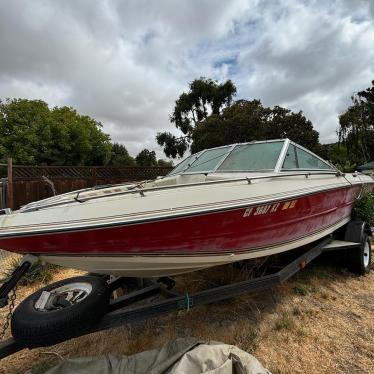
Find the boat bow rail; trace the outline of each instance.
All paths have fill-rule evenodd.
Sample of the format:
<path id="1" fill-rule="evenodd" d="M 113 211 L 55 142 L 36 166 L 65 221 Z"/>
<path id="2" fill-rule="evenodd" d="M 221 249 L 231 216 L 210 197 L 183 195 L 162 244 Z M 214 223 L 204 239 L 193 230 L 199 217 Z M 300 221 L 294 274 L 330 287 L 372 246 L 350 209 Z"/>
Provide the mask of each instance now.
<path id="1" fill-rule="evenodd" d="M 87 189 L 77 191 L 74 196 L 72 192 L 68 194 L 73 198 L 54 202 L 47 204 L 47 203 L 38 205 L 34 204 L 29 207 L 25 206 L 20 210 L 25 213 L 72 203 L 82 203 L 93 200 L 123 195 L 138 194 L 145 198 L 147 192 L 152 192 L 200 186 L 206 186 L 220 184 L 240 182 L 244 181 L 250 184 L 254 181 L 261 180 L 292 177 L 303 176 L 306 178 L 313 176 L 324 175 L 329 175 L 339 177 L 345 177 L 345 174 L 338 171 L 306 171 L 302 172 L 285 173 L 287 172 L 272 173 L 268 175 L 254 176 L 246 176 L 234 178 L 228 178 L 216 180 L 209 180 L 201 182 L 196 182 L 180 184 L 169 185 L 150 187 L 141 187 L 145 183 L 149 183 L 149 181 L 145 181 L 136 185 L 126 186 L 117 185 L 116 189 L 127 186 L 125 191 L 104 191 L 108 187 Z M 81 196 L 86 192 L 101 190 L 99 195 L 92 196 Z"/>

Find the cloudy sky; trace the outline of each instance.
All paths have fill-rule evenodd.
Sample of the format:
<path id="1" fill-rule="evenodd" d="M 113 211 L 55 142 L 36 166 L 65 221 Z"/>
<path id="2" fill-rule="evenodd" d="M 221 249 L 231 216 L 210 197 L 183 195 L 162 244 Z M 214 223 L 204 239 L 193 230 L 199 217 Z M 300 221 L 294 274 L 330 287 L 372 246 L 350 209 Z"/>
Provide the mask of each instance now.
<path id="1" fill-rule="evenodd" d="M 339 114 L 349 105 L 351 93 L 369 87 L 374 75 L 374 0 L 284 0 L 280 1 L 242 0 L 213 0 L 95 1 L 0 0 L 0 99 L 16 97 L 45 100 L 52 106 L 68 105 L 101 121 L 113 140 L 125 144 L 133 156 L 145 147 L 161 152 L 155 141 L 157 131 L 174 130 L 168 118 L 175 100 L 194 78 L 203 76 L 219 80 L 232 79 L 238 88 L 237 98 L 251 99 L 258 98 L 266 105 L 282 105 L 296 111 L 302 110 L 320 132 L 322 143 L 335 140 Z"/>

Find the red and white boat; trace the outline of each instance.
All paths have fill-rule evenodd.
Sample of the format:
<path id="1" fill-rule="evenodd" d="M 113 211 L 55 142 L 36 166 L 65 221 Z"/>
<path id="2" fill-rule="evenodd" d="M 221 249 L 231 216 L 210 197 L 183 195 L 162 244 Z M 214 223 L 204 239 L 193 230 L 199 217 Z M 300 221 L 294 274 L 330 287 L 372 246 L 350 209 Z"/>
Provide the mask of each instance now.
<path id="1" fill-rule="evenodd" d="M 236 261 L 270 255 L 290 250 L 315 241 L 335 231 L 349 221 L 353 204 L 360 196 L 365 186 L 373 188 L 373 178 L 360 174 L 343 174 L 332 165 L 309 151 L 287 139 L 237 144 L 209 149 L 190 156 L 178 165 L 168 176 L 139 184 L 127 184 L 76 191 L 28 204 L 20 209 L 0 216 L 0 248 L 22 254 L 34 254 L 47 262 L 97 273 L 142 277 L 172 275 Z"/>

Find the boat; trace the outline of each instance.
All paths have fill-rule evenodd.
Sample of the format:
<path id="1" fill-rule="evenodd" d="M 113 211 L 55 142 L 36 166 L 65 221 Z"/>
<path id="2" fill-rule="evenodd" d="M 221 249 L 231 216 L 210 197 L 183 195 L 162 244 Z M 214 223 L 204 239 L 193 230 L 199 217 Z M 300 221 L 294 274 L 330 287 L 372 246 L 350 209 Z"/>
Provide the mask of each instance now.
<path id="1" fill-rule="evenodd" d="M 218 265 L 285 252 L 314 242 L 332 233 L 349 222 L 353 205 L 366 188 L 372 189 L 374 182 L 371 177 L 358 173 L 342 173 L 330 163 L 288 139 L 279 139 L 236 144 L 208 149 L 189 156 L 174 168 L 167 176 L 144 182 L 89 188 L 56 196 L 28 204 L 15 211 L 2 211 L 0 217 L 0 248 L 21 254 L 32 254 L 49 263 L 96 273 L 136 277 L 150 277 L 169 276 L 198 270 Z"/>

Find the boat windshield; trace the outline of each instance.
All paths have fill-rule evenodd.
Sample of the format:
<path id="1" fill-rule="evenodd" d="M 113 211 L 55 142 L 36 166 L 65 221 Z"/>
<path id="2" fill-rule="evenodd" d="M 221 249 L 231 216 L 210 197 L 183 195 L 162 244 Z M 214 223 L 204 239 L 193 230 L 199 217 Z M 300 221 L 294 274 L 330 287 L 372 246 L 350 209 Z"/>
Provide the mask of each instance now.
<path id="1" fill-rule="evenodd" d="M 214 170 L 224 157 L 229 153 L 233 146 L 225 146 L 218 148 L 210 149 L 190 156 L 179 164 L 169 175 L 172 175 L 180 173 L 201 172 L 208 172 Z"/>
<path id="2" fill-rule="evenodd" d="M 184 171 L 184 169 L 188 168 L 188 167 L 193 161 L 196 157 L 196 155 L 191 155 L 177 165 L 168 175 L 173 175 L 178 174 Z"/>
<path id="3" fill-rule="evenodd" d="M 177 165 L 168 175 L 173 175 L 183 173 L 195 173 L 210 172 L 214 170 L 221 171 L 240 171 L 265 170 L 274 169 L 285 141 L 276 141 L 274 142 L 266 142 L 243 144 L 232 146 L 225 146 L 206 150 L 190 156 Z"/>
<path id="4" fill-rule="evenodd" d="M 312 153 L 305 150 L 296 144 L 287 140 L 288 147 L 286 152 L 281 152 L 286 140 L 276 140 L 272 141 L 263 141 L 226 146 L 209 149 L 188 157 L 177 166 L 169 175 L 185 173 L 229 172 L 268 171 L 275 171 L 280 157 L 282 157 L 282 165 L 277 169 L 286 170 L 332 170 L 332 166 Z"/>
<path id="5" fill-rule="evenodd" d="M 283 140 L 278 142 L 257 143 L 237 145 L 230 154 L 218 168 L 218 171 L 248 171 L 269 170 L 273 170 L 276 165 L 283 146 Z"/>

